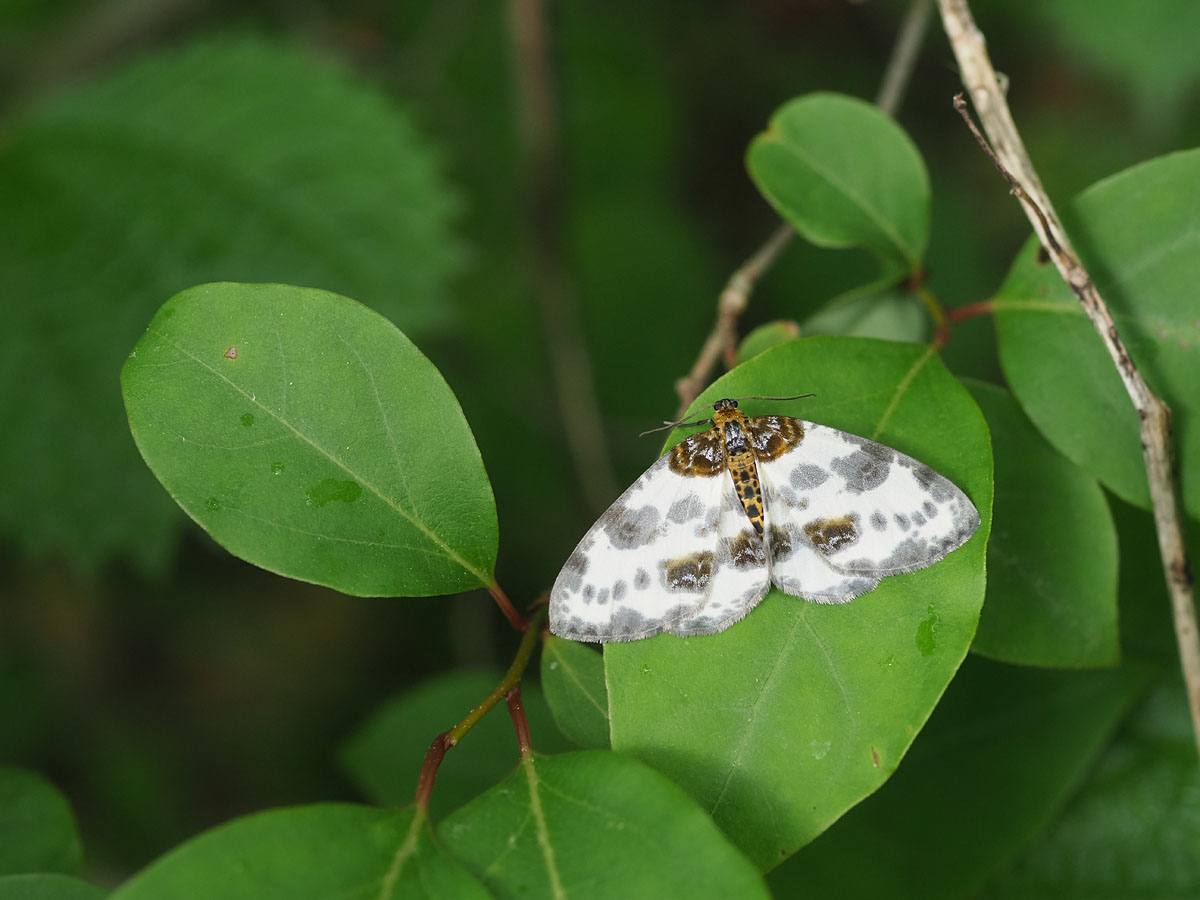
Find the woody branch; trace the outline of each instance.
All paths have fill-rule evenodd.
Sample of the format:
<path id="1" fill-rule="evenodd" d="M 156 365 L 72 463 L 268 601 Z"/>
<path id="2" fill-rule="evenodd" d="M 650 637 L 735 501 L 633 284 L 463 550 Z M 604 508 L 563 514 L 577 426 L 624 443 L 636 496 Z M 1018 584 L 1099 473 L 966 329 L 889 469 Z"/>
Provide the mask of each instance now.
<path id="1" fill-rule="evenodd" d="M 1149 389 L 1126 349 L 1105 302 L 1073 248 L 1025 150 L 988 55 L 983 36 L 973 20 L 966 0 L 937 0 L 942 21 L 961 71 L 962 79 L 994 153 L 993 160 L 1008 181 L 1045 249 L 1099 334 L 1125 386 L 1137 414 L 1153 510 L 1197 746 L 1200 751 L 1200 635 L 1198 631 L 1192 573 L 1184 544 L 1171 434 L 1170 408 Z"/>

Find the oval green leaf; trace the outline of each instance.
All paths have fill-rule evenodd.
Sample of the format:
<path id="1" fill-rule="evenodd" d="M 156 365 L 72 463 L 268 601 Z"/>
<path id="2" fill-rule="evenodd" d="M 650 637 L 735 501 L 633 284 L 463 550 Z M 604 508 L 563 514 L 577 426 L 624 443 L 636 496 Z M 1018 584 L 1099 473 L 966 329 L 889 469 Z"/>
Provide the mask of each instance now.
<path id="1" fill-rule="evenodd" d="M 835 298 L 803 322 L 802 328 L 805 335 L 833 335 L 849 337 L 866 337 L 913 343 L 926 340 L 931 332 L 929 315 L 913 293 L 900 287 L 881 287 L 873 285 L 863 289 L 852 291 Z"/>
<path id="2" fill-rule="evenodd" d="M 56 873 L 75 874 L 81 865 L 82 851 L 74 817 L 66 800 L 54 786 L 40 775 L 24 769 L 0 766 L 0 875 L 19 873 Z"/>
<path id="3" fill-rule="evenodd" d="M 163 299 L 196 284 L 219 280 L 294 283 L 338 291 L 373 306 L 414 336 L 443 329 L 454 315 L 446 287 L 462 256 L 450 228 L 457 202 L 426 139 L 393 100 L 328 61 L 328 56 L 240 36 L 166 50 L 53 99 L 7 127 L 0 155 L 0 331 L 7 338 L 0 365 L 2 383 L 31 388 L 0 393 L 0 419 L 21 424 L 0 441 L 0 469 L 15 473 L 0 511 L 0 530 L 22 548 L 92 567 L 119 553 L 151 570 L 165 566 L 184 518 L 146 475 L 125 434 L 114 376 L 125 354 Z"/>
<path id="4" fill-rule="evenodd" d="M 747 168 L 756 185 L 781 216 L 809 241 L 822 247 L 862 247 L 877 255 L 888 275 L 911 274 L 920 271 L 929 236 L 930 187 L 928 174 L 918 150 L 901 127 L 871 104 L 849 96 L 817 92 L 788 102 L 773 115 L 768 129 L 751 143 L 747 156 Z"/>
<path id="5" fill-rule="evenodd" d="M 1147 683 L 1148 672 L 1119 669 L 1088 672 L 1048 670 L 1002 665 L 974 656 L 968 658 L 891 781 L 770 875 L 770 885 L 777 896 L 885 896 L 893 900 L 952 900 L 974 896 L 996 869 L 1043 829 L 1103 750 L 1118 722 Z"/>
<path id="6" fill-rule="evenodd" d="M 386 900 L 405 898 L 456 898 L 486 900 L 488 892 L 435 842 L 426 815 L 414 806 L 389 811 L 345 804 L 322 804 L 260 813 L 226 823 L 191 840 L 163 856 L 110 895 L 113 900 L 257 900 L 286 897 L 290 900 L 325 900 L 336 897 L 368 897 Z"/>
<path id="7" fill-rule="evenodd" d="M 684 787 L 764 870 L 773 867 L 886 781 L 968 651 L 984 595 L 984 560 L 992 497 L 991 455 L 985 422 L 970 397 L 929 348 L 868 339 L 806 338 L 768 351 L 724 376 L 696 402 L 701 405 L 725 396 L 817 394 L 812 398 L 784 403 L 746 402 L 742 407 L 751 415 L 774 412 L 806 418 L 885 443 L 932 466 L 967 492 L 981 513 L 983 523 L 969 543 L 928 569 L 887 578 L 873 591 L 845 605 L 818 605 L 774 591 L 745 619 L 718 635 L 682 640 L 669 635 L 605 648 L 614 748 L 648 762 Z"/>
<path id="8" fill-rule="evenodd" d="M 213 284 L 178 293 L 161 308 L 122 369 L 122 383 L 132 435 L 148 465 L 181 507 L 230 552 L 270 571 L 362 596 L 428 596 L 491 584 L 498 537 L 494 500 L 479 452 L 453 393 L 429 360 L 388 320 L 355 302 L 327 292 L 276 285 Z"/>
<path id="9" fill-rule="evenodd" d="M 548 635 L 544 641 L 541 660 L 541 677 L 548 703 L 560 730 L 579 746 L 588 749 L 608 749 L 610 745 L 608 702 L 602 655 L 593 647 Z"/>
<path id="10" fill-rule="evenodd" d="M 736 363 L 740 364 L 774 346 L 798 339 L 802 332 L 795 322 L 788 320 L 778 320 L 761 325 L 754 329 L 743 338 L 738 345 L 736 355 Z"/>
<path id="11" fill-rule="evenodd" d="M 1190 515 L 1200 518 L 1200 417 L 1196 416 L 1195 391 L 1200 381 L 1200 316 L 1196 302 L 1196 285 L 1200 283 L 1200 209 L 1194 201 L 1196 183 L 1200 182 L 1200 150 L 1172 154 L 1126 170 L 1087 189 L 1064 213 L 1064 223 L 1110 310 L 1127 350 L 1151 388 L 1170 405 L 1185 507 Z M 1150 504 L 1136 413 L 1112 361 L 1077 300 L 1032 238 L 1021 252 L 993 303 L 1001 361 L 1007 380 L 1026 413 L 1053 445 L 1119 496 L 1144 509 Z"/>
<path id="12" fill-rule="evenodd" d="M 440 840 L 499 897 L 565 898 L 606 900 L 616 893 L 624 897 L 746 898 L 767 898 L 766 889 L 750 862 L 738 852 L 707 816 L 679 788 L 650 768 L 611 752 L 591 750 L 550 757 L 528 754 L 510 778 L 449 817 L 436 831 Z"/>
<path id="13" fill-rule="evenodd" d="M 1096 480 L 1051 447 L 1032 425 L 1008 392 L 975 380 L 967 385 L 989 424 L 993 442 L 996 494 L 992 532 L 988 545 L 988 591 L 973 649 L 992 658 L 1018 664 L 1063 667 L 1106 666 L 1116 664 L 1120 655 L 1117 608 L 1117 534 L 1105 497 Z"/>
<path id="14" fill-rule="evenodd" d="M 400 805 L 412 801 L 425 755 L 434 738 L 470 712 L 497 686 L 504 674 L 500 671 L 474 671 L 460 670 L 437 675 L 385 703 L 344 742 L 339 755 L 343 768 L 367 798 L 380 805 Z M 520 752 L 513 724 L 503 703 L 498 704 L 443 758 L 429 802 L 430 815 L 435 822 L 510 775 Z M 522 684 L 522 700 L 534 746 L 547 753 L 573 749 L 559 732 L 537 684 L 525 679 Z"/>

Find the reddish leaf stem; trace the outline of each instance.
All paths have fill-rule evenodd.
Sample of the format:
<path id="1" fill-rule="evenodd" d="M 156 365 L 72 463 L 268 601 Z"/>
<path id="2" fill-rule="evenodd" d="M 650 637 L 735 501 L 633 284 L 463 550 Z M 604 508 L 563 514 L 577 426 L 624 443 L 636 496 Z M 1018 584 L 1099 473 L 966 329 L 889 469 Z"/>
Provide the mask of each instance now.
<path id="1" fill-rule="evenodd" d="M 516 690 L 516 704 L 520 710 L 519 682 L 532 656 L 533 648 L 539 637 L 549 609 L 542 605 L 536 611 L 528 623 L 513 661 L 504 677 L 494 689 L 453 728 L 437 736 L 427 752 L 418 781 L 415 803 L 426 808 L 438 770 L 447 751 L 457 744 L 484 715 L 502 699 L 507 698 Z M 526 721 L 524 737 L 518 724 L 518 741 L 523 755 L 529 750 L 528 725 Z M 509 700 L 510 713 L 513 701 Z"/>
<path id="2" fill-rule="evenodd" d="M 526 631 L 529 626 L 528 620 L 519 614 L 501 587 L 494 582 L 486 587 L 514 629 L 520 631 Z"/>
<path id="3" fill-rule="evenodd" d="M 518 744 L 522 757 L 528 756 L 532 751 L 532 746 L 528 721 L 522 706 L 520 685 L 518 682 L 506 695 L 507 706 L 515 728 Z"/>
<path id="4" fill-rule="evenodd" d="M 960 322 L 977 316 L 993 314 L 994 310 L 992 299 L 988 299 L 945 310 L 945 317 L 948 322 Z"/>

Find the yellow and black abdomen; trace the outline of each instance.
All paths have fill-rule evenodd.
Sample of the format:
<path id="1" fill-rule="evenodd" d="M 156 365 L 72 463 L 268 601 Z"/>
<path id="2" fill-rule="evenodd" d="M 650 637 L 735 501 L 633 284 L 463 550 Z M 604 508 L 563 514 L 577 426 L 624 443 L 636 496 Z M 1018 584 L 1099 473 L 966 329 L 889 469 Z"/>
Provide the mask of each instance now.
<path id="1" fill-rule="evenodd" d="M 746 514 L 757 533 L 761 536 L 764 531 L 764 511 L 761 485 L 753 452 L 741 423 L 741 415 L 736 419 L 722 423 L 723 427 L 726 464 L 737 494 Z"/>

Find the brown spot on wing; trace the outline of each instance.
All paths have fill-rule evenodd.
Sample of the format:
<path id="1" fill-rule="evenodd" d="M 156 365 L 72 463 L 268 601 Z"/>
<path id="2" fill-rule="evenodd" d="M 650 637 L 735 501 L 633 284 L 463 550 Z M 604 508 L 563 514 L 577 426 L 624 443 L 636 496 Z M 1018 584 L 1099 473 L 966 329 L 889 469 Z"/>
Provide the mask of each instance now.
<path id="1" fill-rule="evenodd" d="M 704 551 L 664 562 L 666 581 L 669 587 L 675 590 L 700 592 L 705 591 L 715 569 L 713 552 Z"/>
<path id="2" fill-rule="evenodd" d="M 857 541 L 859 536 L 853 515 L 840 517 L 813 520 L 803 526 L 804 533 L 816 549 L 824 555 L 828 556 Z"/>
<path id="3" fill-rule="evenodd" d="M 721 474 L 725 468 L 724 456 L 720 432 L 716 428 L 690 436 L 672 448 L 668 455 L 668 465 L 671 471 L 681 475 L 693 477 L 711 477 Z"/>
<path id="4" fill-rule="evenodd" d="M 746 428 L 755 457 L 764 462 L 773 460 L 795 448 L 804 438 L 804 429 L 801 420 L 784 416 L 772 415 L 746 418 Z"/>
<path id="5" fill-rule="evenodd" d="M 766 561 L 765 551 L 761 537 L 753 531 L 741 531 L 730 543 L 728 548 L 730 560 L 736 569 L 741 569 L 763 566 Z"/>

